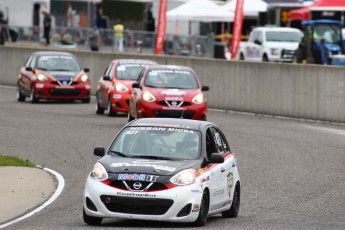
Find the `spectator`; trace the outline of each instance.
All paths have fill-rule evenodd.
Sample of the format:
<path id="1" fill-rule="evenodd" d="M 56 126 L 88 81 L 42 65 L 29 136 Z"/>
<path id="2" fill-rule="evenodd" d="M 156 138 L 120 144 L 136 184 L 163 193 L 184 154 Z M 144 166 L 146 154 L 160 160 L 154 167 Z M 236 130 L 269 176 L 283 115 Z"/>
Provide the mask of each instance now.
<path id="1" fill-rule="evenodd" d="M 44 9 L 43 8 L 42 13 L 44 16 L 43 20 L 44 32 L 44 37 L 46 41 L 45 44 L 46 46 L 50 44 L 50 37 L 51 21 L 51 17 L 48 12 L 48 11 Z"/>
<path id="2" fill-rule="evenodd" d="M 124 36 L 124 26 L 119 19 L 115 21 L 117 22 L 116 23 L 113 28 L 114 28 L 114 51 L 117 52 L 123 52 Z"/>
<path id="3" fill-rule="evenodd" d="M 95 26 L 93 30 L 91 32 L 89 38 L 89 45 L 91 50 L 94 51 L 98 51 L 99 49 L 99 31 L 97 26 Z"/>

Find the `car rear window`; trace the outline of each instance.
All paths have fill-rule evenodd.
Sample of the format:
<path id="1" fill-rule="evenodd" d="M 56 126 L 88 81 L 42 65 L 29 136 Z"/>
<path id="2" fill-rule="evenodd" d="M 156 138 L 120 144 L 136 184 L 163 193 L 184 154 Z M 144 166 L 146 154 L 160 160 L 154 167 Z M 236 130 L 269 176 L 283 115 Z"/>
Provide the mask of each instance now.
<path id="1" fill-rule="evenodd" d="M 161 69 L 159 70 L 150 70 L 147 74 L 147 76 L 145 82 L 145 86 L 157 88 L 169 88 L 190 89 L 196 89 L 198 88 L 198 84 L 196 78 L 192 72 L 191 71 L 183 70 L 179 70 Z"/>
<path id="2" fill-rule="evenodd" d="M 199 131 L 189 129 L 170 127 L 141 126 L 139 127 L 128 127 L 122 130 L 113 143 L 110 148 L 110 152 L 119 153 L 124 156 L 129 157 L 137 157 L 148 158 L 157 157 L 158 160 L 160 157 L 175 160 L 189 160 L 196 159 L 200 156 L 201 142 L 201 135 Z"/>

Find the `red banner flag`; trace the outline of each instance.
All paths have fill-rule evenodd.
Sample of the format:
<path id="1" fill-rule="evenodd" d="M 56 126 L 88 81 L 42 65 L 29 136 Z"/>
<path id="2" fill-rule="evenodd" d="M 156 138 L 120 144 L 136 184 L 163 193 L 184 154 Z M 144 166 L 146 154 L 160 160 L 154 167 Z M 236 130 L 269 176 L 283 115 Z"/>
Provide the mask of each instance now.
<path id="1" fill-rule="evenodd" d="M 169 1 L 165 0 L 160 0 L 160 5 L 158 21 L 158 28 L 157 32 L 156 43 L 155 54 L 159 54 L 163 47 L 165 39 L 166 27 L 166 18 L 167 2 Z"/>
<path id="2" fill-rule="evenodd" d="M 236 56 L 241 40 L 242 32 L 243 16 L 244 0 L 237 0 L 236 7 L 234 23 L 232 38 L 231 45 L 232 49 L 231 53 L 231 57 L 233 60 Z"/>

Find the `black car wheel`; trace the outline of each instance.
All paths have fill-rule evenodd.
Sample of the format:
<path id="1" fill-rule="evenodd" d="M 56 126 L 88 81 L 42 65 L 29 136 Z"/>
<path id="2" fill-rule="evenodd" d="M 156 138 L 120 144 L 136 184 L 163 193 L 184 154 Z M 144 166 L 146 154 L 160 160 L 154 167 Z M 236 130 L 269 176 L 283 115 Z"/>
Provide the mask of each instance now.
<path id="1" fill-rule="evenodd" d="M 16 95 L 18 103 L 19 102 L 24 102 L 25 100 L 25 96 L 22 94 L 21 90 L 22 90 L 20 86 L 21 85 L 17 85 L 17 90 Z"/>
<path id="2" fill-rule="evenodd" d="M 91 100 L 90 97 L 88 98 L 82 99 L 82 103 L 90 103 Z"/>
<path id="3" fill-rule="evenodd" d="M 209 195 L 207 191 L 205 191 L 204 190 L 203 195 L 201 202 L 199 213 L 197 220 L 195 221 L 195 225 L 200 227 L 205 225 L 208 217 L 209 207 Z"/>
<path id="4" fill-rule="evenodd" d="M 240 206 L 240 188 L 239 184 L 237 184 L 234 192 L 232 204 L 229 210 L 222 212 L 222 217 L 225 218 L 233 218 L 237 217 L 239 212 Z"/>
<path id="5" fill-rule="evenodd" d="M 100 225 L 103 219 L 103 218 L 88 216 L 85 211 L 83 207 L 83 219 L 86 224 L 93 225 Z"/>
<path id="6" fill-rule="evenodd" d="M 31 90 L 30 95 L 30 99 L 31 103 L 38 103 L 39 102 L 39 98 L 35 96 L 37 95 L 34 94 L 34 87 L 32 87 Z"/>
<path id="7" fill-rule="evenodd" d="M 269 62 L 269 60 L 266 54 L 265 53 L 262 59 L 263 62 Z"/>
<path id="8" fill-rule="evenodd" d="M 109 117 L 114 117 L 116 114 L 117 113 L 113 111 L 112 106 L 111 98 L 110 97 L 108 101 L 107 112 Z"/>
<path id="9" fill-rule="evenodd" d="M 104 114 L 104 108 L 101 107 L 99 99 L 96 97 L 96 103 L 95 108 L 96 114 L 100 115 Z"/>

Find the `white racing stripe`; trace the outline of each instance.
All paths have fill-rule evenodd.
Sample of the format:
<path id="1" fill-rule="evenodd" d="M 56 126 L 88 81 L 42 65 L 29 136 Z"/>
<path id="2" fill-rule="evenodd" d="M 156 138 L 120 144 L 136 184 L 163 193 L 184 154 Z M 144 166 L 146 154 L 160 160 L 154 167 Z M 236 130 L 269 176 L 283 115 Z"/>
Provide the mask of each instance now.
<path id="1" fill-rule="evenodd" d="M 4 224 L 0 225 L 0 229 L 1 229 L 25 219 L 31 216 L 40 211 L 56 200 L 57 198 L 61 193 L 65 185 L 65 182 L 63 177 L 57 172 L 53 170 L 46 168 L 42 168 L 45 170 L 49 172 L 55 176 L 58 181 L 58 186 L 53 196 L 40 206 L 32 211 L 18 218 Z"/>

